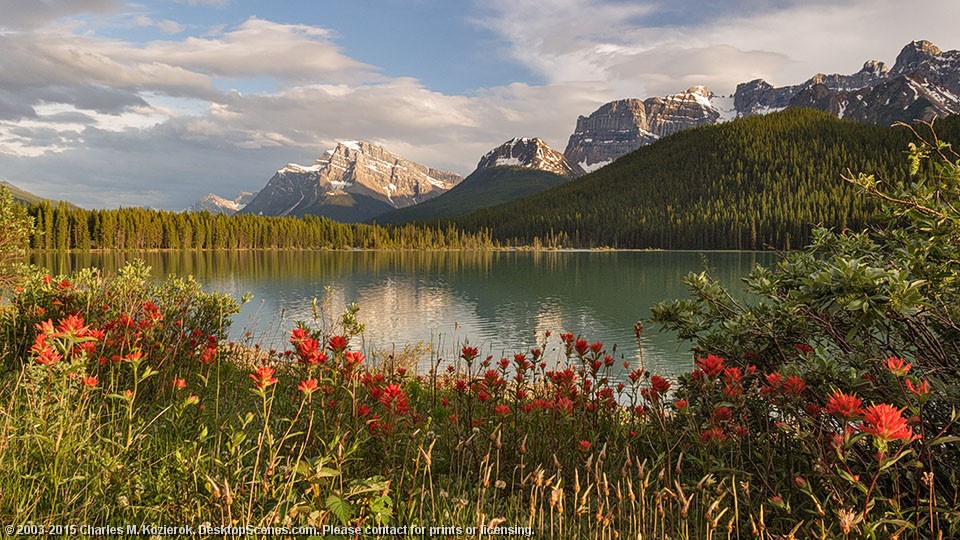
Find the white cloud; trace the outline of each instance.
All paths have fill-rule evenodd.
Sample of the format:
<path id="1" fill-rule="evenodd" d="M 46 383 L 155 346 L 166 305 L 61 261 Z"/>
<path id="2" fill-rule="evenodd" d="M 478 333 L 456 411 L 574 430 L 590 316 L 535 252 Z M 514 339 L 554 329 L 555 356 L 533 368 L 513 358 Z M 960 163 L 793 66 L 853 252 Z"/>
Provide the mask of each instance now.
<path id="1" fill-rule="evenodd" d="M 809 4 L 740 0 L 702 5 L 692 0 L 635 2 L 604 0 L 494 0 L 476 22 L 498 35 L 504 48 L 490 53 L 508 55 L 538 75 L 545 84 L 514 83 L 455 96 L 438 92 L 409 77 L 386 77 L 381 70 L 345 54 L 329 29 L 303 24 L 283 24 L 259 18 L 202 33 L 173 20 L 156 20 L 131 7 L 122 22 L 193 34 L 140 43 L 101 37 L 94 28 L 57 22 L 76 15 L 117 12 L 118 4 L 107 0 L 24 3 L 0 0 L 1 24 L 26 30 L 0 33 L 0 168 L 7 179 L 39 194 L 91 206 L 141 205 L 181 209 L 209 190 L 231 197 L 241 190 L 259 189 L 277 168 L 289 161 L 309 162 L 341 139 L 366 139 L 431 166 L 468 174 L 486 151 L 515 136 L 538 136 L 562 151 L 577 120 L 611 99 L 660 95 L 703 83 L 720 93 L 731 93 L 737 83 L 760 77 L 780 85 L 800 82 L 817 71 L 855 72 L 863 61 L 873 57 L 892 63 L 899 48 L 912 39 L 928 38 L 945 48 L 957 48 L 952 22 L 960 18 L 960 6 L 942 2 L 909 11 L 893 0 Z M 223 89 L 252 78 L 258 81 L 260 91 L 243 93 Z M 186 2 L 223 7 L 227 1 Z"/>
<path id="2" fill-rule="evenodd" d="M 502 37 L 511 56 L 553 83 L 590 80 L 605 84 L 611 93 L 621 96 L 644 97 L 679 91 L 698 80 L 720 93 L 732 93 L 737 83 L 762 77 L 776 84 L 798 84 L 818 71 L 848 73 L 857 71 L 865 60 L 879 57 L 891 64 L 900 48 L 913 39 L 929 39 L 947 46 L 956 47 L 955 21 L 960 17 L 960 3 L 928 0 L 906 10 L 900 0 L 849 0 L 841 2 L 799 2 L 737 1 L 704 3 L 655 0 L 635 4 L 596 0 L 586 2 L 570 0 L 494 0 L 488 3 L 491 13 L 477 22 Z M 524 16 L 533 11 L 539 15 L 533 18 Z"/>
<path id="3" fill-rule="evenodd" d="M 62 18 L 80 15 L 102 15 L 116 12 L 122 9 L 122 2 L 118 0 L 52 0 L 34 1 L 12 0 L 0 0 L 0 11 L 3 15 L 0 19 L 0 29 L 28 29 L 40 27 Z"/>
<path id="4" fill-rule="evenodd" d="M 134 17 L 133 21 L 137 26 L 146 27 L 155 27 L 167 34 L 176 34 L 180 33 L 185 29 L 183 25 L 175 21 L 168 19 L 155 20 L 143 14 L 139 14 Z"/>

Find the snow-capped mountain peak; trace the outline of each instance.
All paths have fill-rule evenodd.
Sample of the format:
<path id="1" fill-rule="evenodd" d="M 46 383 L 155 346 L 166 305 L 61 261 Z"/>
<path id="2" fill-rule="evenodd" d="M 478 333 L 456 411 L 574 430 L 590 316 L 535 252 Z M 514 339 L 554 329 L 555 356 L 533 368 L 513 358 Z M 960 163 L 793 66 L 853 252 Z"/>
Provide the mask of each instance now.
<path id="1" fill-rule="evenodd" d="M 579 166 L 570 164 L 561 153 L 549 147 L 541 138 L 515 138 L 506 142 L 484 155 L 480 160 L 477 166 L 478 170 L 486 168 L 499 167 L 519 167 L 547 171 L 563 176 L 579 176 L 585 173 Z"/>
<path id="2" fill-rule="evenodd" d="M 232 214 L 237 212 L 247 205 L 258 193 L 252 192 L 241 191 L 236 199 L 230 200 L 215 194 L 209 193 L 203 196 L 184 211 L 197 212 L 207 211 L 214 213 Z"/>

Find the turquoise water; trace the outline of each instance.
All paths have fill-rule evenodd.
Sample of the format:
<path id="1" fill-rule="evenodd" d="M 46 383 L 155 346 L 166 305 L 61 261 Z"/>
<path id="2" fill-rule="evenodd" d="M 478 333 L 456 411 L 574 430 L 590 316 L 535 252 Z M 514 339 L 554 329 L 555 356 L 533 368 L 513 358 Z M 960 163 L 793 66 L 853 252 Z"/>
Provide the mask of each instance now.
<path id="1" fill-rule="evenodd" d="M 602 341 L 622 361 L 670 376 L 688 370 L 693 363 L 688 345 L 648 324 L 639 341 L 633 332 L 636 321 L 650 316 L 650 307 L 659 301 L 685 297 L 687 292 L 681 281 L 686 274 L 707 269 L 724 283 L 735 288 L 755 264 L 774 264 L 775 254 L 748 252 L 639 252 L 615 251 L 509 252 L 251 252 L 217 252 L 36 254 L 31 261 L 61 273 L 90 265 L 112 271 L 129 259 L 142 258 L 152 267 L 155 276 L 192 274 L 208 288 L 240 296 L 250 291 L 254 298 L 233 321 L 232 336 L 240 341 L 249 331 L 254 339 L 268 346 L 282 347 L 296 320 L 313 321 L 313 298 L 323 300 L 327 317 L 339 314 L 350 302 L 360 305 L 358 317 L 366 326 L 362 344 L 365 350 L 395 351 L 419 342 L 433 346 L 429 358 L 450 360 L 465 340 L 494 357 L 525 351 L 542 343 L 545 331 L 553 332 L 545 350 L 548 357 L 559 354 L 560 332 L 573 332 L 590 341 Z"/>

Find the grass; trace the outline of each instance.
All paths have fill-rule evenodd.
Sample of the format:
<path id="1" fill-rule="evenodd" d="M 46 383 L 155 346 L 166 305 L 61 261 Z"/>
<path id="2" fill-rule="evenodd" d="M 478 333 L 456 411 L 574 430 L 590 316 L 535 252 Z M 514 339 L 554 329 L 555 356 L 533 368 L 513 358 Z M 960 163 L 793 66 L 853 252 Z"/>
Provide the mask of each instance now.
<path id="1" fill-rule="evenodd" d="M 889 411 L 838 396 L 839 390 L 808 385 L 801 374 L 763 372 L 736 359 L 702 358 L 692 373 L 671 381 L 637 369 L 624 379 L 605 346 L 568 333 L 545 333 L 538 348 L 505 358 L 482 357 L 466 343 L 457 358 L 438 363 L 430 373 L 414 373 L 417 348 L 377 363 L 349 345 L 363 329 L 350 310 L 337 319 L 292 328 L 286 350 L 265 350 L 254 343 L 227 343 L 224 329 L 237 305 L 225 297 L 204 293 L 190 280 L 172 280 L 149 287 L 145 269 L 134 265 L 109 278 L 90 270 L 74 276 L 32 276 L 1 315 L 5 369 L 0 382 L 0 509 L 6 524 L 113 526 L 268 527 L 333 532 L 335 526 L 356 536 L 445 536 L 482 537 L 483 531 L 544 538 L 948 538 L 960 535 L 960 516 L 936 457 L 955 441 L 924 429 L 942 389 L 912 375 L 908 365 L 891 361 L 874 382 L 913 388 Z M 96 529 L 35 530 L 48 536 L 96 537 Z M 798 343 L 797 356 L 810 353 Z"/>

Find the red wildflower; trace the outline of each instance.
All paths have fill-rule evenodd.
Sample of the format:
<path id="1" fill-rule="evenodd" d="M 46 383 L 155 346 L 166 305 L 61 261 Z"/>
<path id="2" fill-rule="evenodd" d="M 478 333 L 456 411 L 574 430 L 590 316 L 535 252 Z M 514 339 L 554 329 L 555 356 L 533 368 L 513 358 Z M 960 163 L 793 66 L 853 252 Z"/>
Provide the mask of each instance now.
<path id="1" fill-rule="evenodd" d="M 702 432 L 699 439 L 700 443 L 705 444 L 715 441 L 718 443 L 722 442 L 726 440 L 726 436 L 722 429 L 718 427 L 714 427 L 706 429 Z"/>
<path id="2" fill-rule="evenodd" d="M 849 420 L 861 414 L 862 413 L 861 404 L 861 400 L 852 394 L 845 394 L 839 390 L 831 394 L 826 405 L 826 411 L 830 414 L 834 416 L 845 420 Z"/>
<path id="3" fill-rule="evenodd" d="M 595 342 L 591 344 L 590 345 L 590 351 L 596 354 L 599 354 L 603 349 L 603 343 L 601 342 Z"/>
<path id="4" fill-rule="evenodd" d="M 181 378 L 177 378 L 173 380 L 171 385 L 175 389 L 182 389 L 186 387 L 187 385 L 185 379 Z"/>
<path id="5" fill-rule="evenodd" d="M 723 376 L 727 383 L 734 383 L 742 381 L 742 370 L 738 367 L 729 367 L 724 369 Z"/>
<path id="6" fill-rule="evenodd" d="M 278 382 L 278 379 L 274 377 L 275 369 L 269 366 L 263 366 L 258 368 L 255 373 L 248 375 L 254 380 L 256 388 L 263 390 L 272 385 Z"/>
<path id="7" fill-rule="evenodd" d="M 583 356 L 587 351 L 589 347 L 587 340 L 583 339 L 578 339 L 580 340 L 576 340 L 575 349 L 579 356 Z"/>
<path id="8" fill-rule="evenodd" d="M 49 319 L 35 325 L 35 328 L 42 334 L 47 335 L 53 337 L 57 337 L 58 335 L 52 322 L 53 321 Z"/>
<path id="9" fill-rule="evenodd" d="M 37 358 L 37 362 L 42 365 L 46 365 L 50 366 L 54 365 L 60 361 L 63 357 L 52 349 L 48 347 L 40 352 Z"/>
<path id="10" fill-rule="evenodd" d="M 461 358 L 467 362 L 472 362 L 479 354 L 479 350 L 475 347 L 463 346 L 461 352 Z"/>
<path id="11" fill-rule="evenodd" d="M 391 383 L 384 388 L 379 400 L 381 404 L 399 414 L 403 414 L 409 411 L 408 398 L 402 388 L 397 383 Z"/>
<path id="12" fill-rule="evenodd" d="M 53 280 L 52 276 L 48 275 L 46 275 L 42 280 L 45 285 L 50 285 L 52 284 L 54 280 Z"/>
<path id="13" fill-rule="evenodd" d="M 580 440 L 578 443 L 578 447 L 580 451 L 585 452 L 589 451 L 591 449 L 592 445 L 593 444 L 589 441 L 585 440 Z"/>
<path id="14" fill-rule="evenodd" d="M 813 352 L 813 347 L 808 344 L 804 343 L 799 343 L 794 345 L 795 349 L 802 355 L 806 355 Z"/>
<path id="15" fill-rule="evenodd" d="M 803 393 L 806 388 L 805 381 L 801 378 L 796 376 L 789 376 L 786 380 L 783 387 L 785 392 L 795 397 L 799 397 Z"/>
<path id="16" fill-rule="evenodd" d="M 681 411 L 686 410 L 689 404 L 687 399 L 679 399 L 674 402 L 673 405 L 676 410 Z"/>
<path id="17" fill-rule="evenodd" d="M 364 417 L 370 413 L 370 407 L 366 405 L 362 404 L 357 406 L 357 415 L 361 417 Z"/>
<path id="18" fill-rule="evenodd" d="M 308 397 L 312 395 L 318 388 L 318 384 L 317 380 L 313 378 L 311 378 L 301 381 L 297 388 L 301 392 Z"/>
<path id="19" fill-rule="evenodd" d="M 629 377 L 632 382 L 636 382 L 643 376 L 644 370 L 643 370 L 639 368 L 634 370 L 629 374 Z"/>
<path id="20" fill-rule="evenodd" d="M 914 385 L 910 379 L 906 379 L 905 383 L 909 391 L 921 399 L 925 397 L 929 394 L 930 390 L 929 382 L 926 379 L 921 382 Z"/>
<path id="21" fill-rule="evenodd" d="M 653 375 L 650 379 L 651 387 L 656 391 L 660 393 L 665 393 L 670 389 L 671 385 L 669 381 L 658 375 Z"/>
<path id="22" fill-rule="evenodd" d="M 568 414 L 572 413 L 574 404 L 568 397 L 563 397 L 556 400 L 554 404 L 555 410 L 562 413 Z"/>
<path id="23" fill-rule="evenodd" d="M 732 413 L 730 409 L 722 406 L 715 409 L 712 414 L 712 419 L 717 423 L 730 421 L 732 418 Z"/>
<path id="24" fill-rule="evenodd" d="M 905 376 L 910 370 L 912 366 L 912 363 L 905 363 L 905 359 L 891 356 L 886 361 L 887 368 L 896 376 L 899 377 Z"/>
<path id="25" fill-rule="evenodd" d="M 87 376 L 82 379 L 81 382 L 84 385 L 91 388 L 95 388 L 99 382 L 97 378 L 92 376 Z"/>
<path id="26" fill-rule="evenodd" d="M 508 415 L 510 412 L 510 407 L 505 404 L 499 404 L 494 407 L 494 411 L 497 415 L 504 416 Z"/>
<path id="27" fill-rule="evenodd" d="M 203 364 L 208 364 L 213 362 L 216 358 L 218 349 L 216 343 L 210 343 L 208 342 L 203 349 L 200 357 L 199 362 Z"/>
<path id="28" fill-rule="evenodd" d="M 485 402 L 489 400 L 490 396 L 487 392 L 483 390 L 479 390 L 477 393 L 477 399 L 481 402 Z"/>
<path id="29" fill-rule="evenodd" d="M 732 399 L 736 399 L 741 395 L 743 391 L 743 387 L 738 383 L 724 385 L 726 386 L 721 390 L 724 395 Z"/>
<path id="30" fill-rule="evenodd" d="M 864 412 L 864 423 L 861 429 L 865 432 L 872 434 L 883 443 L 895 440 L 911 440 L 913 435 L 903 414 L 904 409 L 898 409 L 889 404 L 882 403 L 868 406 Z"/>
<path id="31" fill-rule="evenodd" d="M 61 320 L 57 328 L 57 329 L 62 335 L 76 337 L 85 337 L 89 329 L 84 323 L 84 319 L 81 315 L 75 314 L 69 316 L 66 318 Z"/>
<path id="32" fill-rule="evenodd" d="M 292 330 L 290 340 L 289 340 L 291 344 L 295 344 L 300 342 L 310 337 L 309 332 L 305 328 L 301 327 L 297 327 Z"/>
<path id="33" fill-rule="evenodd" d="M 363 363 L 366 358 L 362 353 L 358 352 L 349 351 L 344 354 L 344 358 L 346 365 L 352 368 L 358 366 Z"/>
<path id="34" fill-rule="evenodd" d="M 334 336 L 329 339 L 328 346 L 333 352 L 338 353 L 343 352 L 347 347 L 349 343 L 346 337 L 342 336 Z"/>
<path id="35" fill-rule="evenodd" d="M 714 377 L 720 374 L 724 368 L 724 359 L 711 354 L 710 354 L 705 358 L 698 359 L 696 363 L 699 368 L 710 377 Z"/>
<path id="36" fill-rule="evenodd" d="M 808 403 L 803 406 L 805 411 L 809 416 L 816 418 L 820 416 L 823 410 L 818 404 L 814 403 Z"/>

